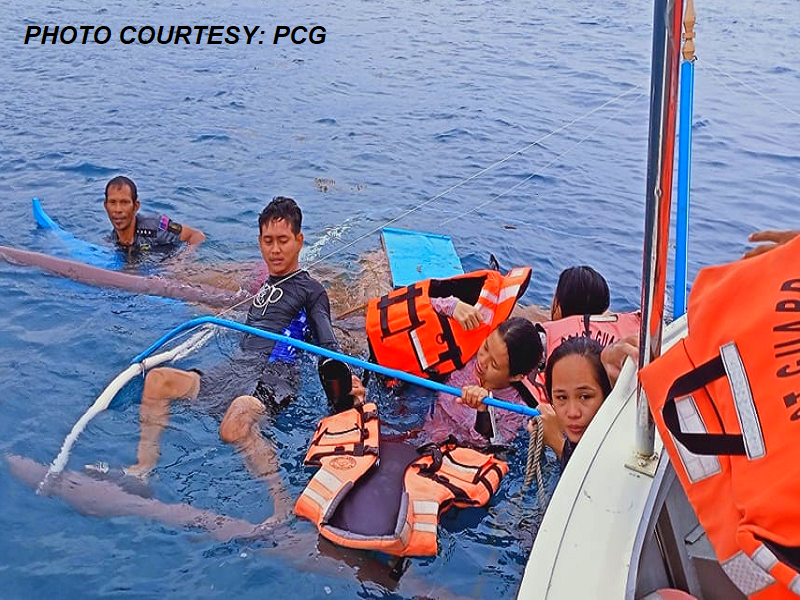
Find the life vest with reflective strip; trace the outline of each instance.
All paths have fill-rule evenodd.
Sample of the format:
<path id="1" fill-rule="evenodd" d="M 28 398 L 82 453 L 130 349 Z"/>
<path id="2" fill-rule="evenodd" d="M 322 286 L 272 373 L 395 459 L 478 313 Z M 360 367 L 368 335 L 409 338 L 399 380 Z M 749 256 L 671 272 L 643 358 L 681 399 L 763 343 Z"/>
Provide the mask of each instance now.
<path id="1" fill-rule="evenodd" d="M 765 254 L 742 261 L 702 269 L 693 285 L 688 304 L 688 336 L 643 369 L 639 375 L 661 436 L 677 474 L 722 567 L 733 583 L 750 599 L 767 600 L 800 596 L 800 391 L 800 236 L 792 241 Z"/>
<path id="2" fill-rule="evenodd" d="M 334 543 L 351 548 L 375 550 L 398 556 L 423 556 L 436 554 L 439 514 L 453 506 L 472 507 L 485 505 L 497 490 L 503 477 L 508 471 L 507 464 L 489 455 L 447 441 L 439 445 L 431 444 L 422 447 L 404 467 L 401 490 L 376 489 L 379 499 L 366 507 L 366 511 L 379 511 L 393 502 L 383 501 L 379 495 L 400 493 L 397 512 L 391 516 L 391 530 L 374 533 L 354 532 L 337 526 L 337 514 L 373 469 L 381 468 L 385 457 L 379 456 L 377 440 L 378 420 L 373 403 L 323 419 L 319 424 L 306 457 L 306 463 L 320 467 L 296 502 L 295 513 L 315 523 L 322 536 Z"/>
<path id="3" fill-rule="evenodd" d="M 506 275 L 490 270 L 477 271 L 447 279 L 428 279 L 393 291 L 368 303 L 366 315 L 366 330 L 371 350 L 377 362 L 383 366 L 399 369 L 416 375 L 440 378 L 464 366 L 477 352 L 484 340 L 498 325 L 509 317 L 517 300 L 524 294 L 531 276 L 531 269 L 527 267 L 514 268 Z M 483 324 L 467 332 L 455 320 L 436 313 L 430 302 L 430 297 L 443 297 L 454 296 L 467 303 L 479 307 L 483 320 Z"/>
<path id="4" fill-rule="evenodd" d="M 601 346 L 605 347 L 626 336 L 638 334 L 641 322 L 641 312 L 600 315 L 574 315 L 554 321 L 538 323 L 537 327 L 544 331 L 546 338 L 545 353 L 545 360 L 564 341 L 569 338 L 583 336 L 596 340 Z"/>

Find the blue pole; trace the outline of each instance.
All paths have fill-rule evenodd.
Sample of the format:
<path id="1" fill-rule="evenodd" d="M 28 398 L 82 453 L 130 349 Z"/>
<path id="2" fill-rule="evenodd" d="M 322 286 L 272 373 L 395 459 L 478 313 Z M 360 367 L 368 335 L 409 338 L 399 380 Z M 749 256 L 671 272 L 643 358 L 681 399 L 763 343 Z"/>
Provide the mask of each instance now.
<path id="1" fill-rule="evenodd" d="M 205 316 L 185 322 L 163 336 L 147 349 L 132 360 L 132 364 L 139 363 L 152 354 L 165 343 L 180 333 L 204 324 L 209 323 L 283 343 L 322 356 L 339 360 L 345 363 L 372 371 L 433 390 L 447 393 L 457 397 L 461 397 L 461 391 L 457 388 L 412 375 L 402 371 L 385 367 L 343 354 L 313 345 L 306 342 L 239 323 L 215 317 Z M 540 416 L 540 411 L 531 407 L 510 403 L 496 398 L 486 397 L 482 402 L 487 405 L 533 417 Z"/>
<path id="2" fill-rule="evenodd" d="M 681 64 L 680 93 L 679 154 L 678 177 L 678 192 L 676 234 L 676 244 L 673 315 L 676 319 L 684 314 L 686 309 L 688 258 L 688 234 L 689 204 L 691 172 L 691 131 L 693 110 L 694 64 L 693 60 L 686 60 Z"/>

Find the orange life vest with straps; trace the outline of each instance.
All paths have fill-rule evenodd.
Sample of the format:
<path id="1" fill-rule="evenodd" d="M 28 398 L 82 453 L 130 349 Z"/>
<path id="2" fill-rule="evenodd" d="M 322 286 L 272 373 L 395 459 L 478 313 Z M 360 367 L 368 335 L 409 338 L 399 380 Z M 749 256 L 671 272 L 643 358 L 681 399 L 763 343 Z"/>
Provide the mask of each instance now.
<path id="1" fill-rule="evenodd" d="M 377 362 L 383 366 L 399 369 L 416 375 L 440 378 L 460 368 L 474 356 L 487 336 L 510 315 L 517 300 L 524 294 L 531 276 L 531 268 L 514 268 L 506 275 L 490 270 L 477 271 L 447 279 L 428 279 L 393 291 L 368 303 L 366 315 L 366 330 L 371 350 Z M 469 304 L 478 306 L 484 321 L 480 327 L 466 331 L 453 319 L 436 313 L 430 302 L 430 297 L 443 297 L 454 296 Z"/>
<path id="2" fill-rule="evenodd" d="M 436 555 L 439 514 L 453 506 L 462 507 L 484 506 L 497 490 L 509 466 L 492 456 L 447 442 L 424 446 L 418 450 L 405 443 L 378 444 L 379 427 L 375 404 L 369 403 L 326 418 L 319 423 L 306 457 L 306 464 L 321 466 L 295 504 L 295 513 L 315 523 L 323 537 L 345 547 L 375 550 L 398 556 Z M 396 470 L 395 485 L 375 477 L 379 471 L 392 468 Z M 361 505 L 348 507 L 350 498 L 361 497 Z M 348 510 L 357 517 L 348 523 L 344 514 Z M 373 518 L 379 511 L 385 514 Z M 368 521 L 378 524 L 362 524 Z"/>
<path id="3" fill-rule="evenodd" d="M 574 315 L 554 321 L 538 323 L 537 327 L 544 331 L 546 337 L 545 358 L 549 357 L 553 350 L 568 338 L 582 336 L 589 337 L 599 342 L 601 346 L 605 347 L 626 336 L 638 334 L 641 322 L 641 312 L 600 315 Z"/>
<path id="4" fill-rule="evenodd" d="M 677 474 L 725 573 L 748 598 L 762 600 L 797 597 L 800 593 L 800 375 L 800 236 L 792 241 L 765 254 L 743 261 L 702 269 L 693 285 L 688 304 L 688 336 L 640 372 L 640 379 L 647 396 L 653 416 Z"/>

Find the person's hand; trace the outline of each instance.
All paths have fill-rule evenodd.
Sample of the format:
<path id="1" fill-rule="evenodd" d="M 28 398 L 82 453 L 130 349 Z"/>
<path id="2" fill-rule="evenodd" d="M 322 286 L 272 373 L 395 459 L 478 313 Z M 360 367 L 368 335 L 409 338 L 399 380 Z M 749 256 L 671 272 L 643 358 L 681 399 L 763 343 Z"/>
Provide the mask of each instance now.
<path id="1" fill-rule="evenodd" d="M 474 306 L 458 300 L 453 312 L 453 317 L 461 326 L 465 330 L 471 330 L 476 328 L 483 324 L 482 318 L 479 310 Z"/>
<path id="2" fill-rule="evenodd" d="M 480 412 L 487 411 L 487 406 L 483 403 L 483 399 L 489 395 L 488 391 L 482 387 L 475 385 L 467 385 L 462 388 L 462 396 L 456 400 L 460 403 L 464 404 L 473 408 Z"/>
<path id="3" fill-rule="evenodd" d="M 614 386 L 620 374 L 621 370 L 626 358 L 629 357 L 636 362 L 639 360 L 638 336 L 632 335 L 616 341 L 603 349 L 601 356 L 601 361 L 605 369 L 612 387 Z"/>
<path id="4" fill-rule="evenodd" d="M 541 420 L 543 428 L 543 440 L 546 445 L 553 449 L 559 458 L 561 458 L 564 444 L 564 437 L 560 422 L 553 408 L 549 403 L 541 402 L 537 407 L 541 414 L 539 418 Z M 532 432 L 533 427 L 531 419 L 527 426 L 528 431 Z"/>
<path id="5" fill-rule="evenodd" d="M 791 240 L 799 234 L 800 230 L 790 230 L 782 231 L 766 230 L 753 233 L 748 236 L 748 242 L 765 242 L 744 253 L 742 257 L 744 259 L 750 258 L 767 252 Z"/>
<path id="6" fill-rule="evenodd" d="M 351 396 L 353 397 L 355 406 L 359 406 L 364 404 L 366 395 L 366 391 L 361 380 L 357 375 L 353 374 L 352 377 L 352 381 Z"/>

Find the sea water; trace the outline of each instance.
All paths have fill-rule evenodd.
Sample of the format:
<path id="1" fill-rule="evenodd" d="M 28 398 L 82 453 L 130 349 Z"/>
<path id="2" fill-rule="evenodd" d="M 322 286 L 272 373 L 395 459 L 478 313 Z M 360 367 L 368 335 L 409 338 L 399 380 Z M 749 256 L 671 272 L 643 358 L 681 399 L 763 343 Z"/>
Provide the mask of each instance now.
<path id="1" fill-rule="evenodd" d="M 610 281 L 613 308 L 630 311 L 639 305 L 645 182 L 652 7 L 632 0 L 559 3 L 474 0 L 454 2 L 306 1 L 270 6 L 262 2 L 32 2 L 0 6 L 0 244 L 48 252 L 57 242 L 36 227 L 29 210 L 34 195 L 63 227 L 89 241 L 102 244 L 110 226 L 102 209 L 103 185 L 115 174 L 128 174 L 138 183 L 143 213 L 163 213 L 203 230 L 209 238 L 192 259 L 205 265 L 258 262 L 256 218 L 273 195 L 293 195 L 303 207 L 305 237 L 329 268 L 346 280 L 358 257 L 380 247 L 376 229 L 385 224 L 451 235 L 467 270 L 484 267 L 491 252 L 505 268 L 528 263 L 535 272 L 524 301 L 548 306 L 559 271 L 573 264 L 591 264 Z M 408 597 L 417 594 L 513 598 L 541 515 L 534 489 L 522 492 L 525 437 L 510 457 L 512 471 L 490 509 L 449 513 L 443 520 L 438 557 L 414 561 L 398 584 L 387 578 L 385 564 L 364 553 L 341 552 L 319 542 L 311 524 L 295 521 L 279 538 L 258 542 L 218 543 L 201 533 L 135 517 L 101 519 L 80 515 L 59 499 L 35 495 L 0 466 L 0 594 L 4 598 L 123 598 Z M 800 227 L 800 60 L 796 51 L 800 5 L 790 0 L 757 3 L 698 2 L 689 278 L 703 266 L 740 256 L 753 229 Z M 22 454 L 47 464 L 55 456 L 67 432 L 100 391 L 135 355 L 176 324 L 204 312 L 196 307 L 75 284 L 29 269 L 0 263 L 0 453 Z M 265 487 L 249 476 L 239 456 L 217 439 L 218 420 L 186 403 L 176 403 L 151 486 L 154 496 L 259 522 L 273 510 Z M 295 497 L 309 479 L 301 464 L 308 438 L 325 407 L 311 361 L 305 361 L 299 400 L 264 430 L 279 451 L 281 475 Z M 123 389 L 113 408 L 93 420 L 76 445 L 69 468 L 100 460 L 119 465 L 135 461 L 141 379 Z M 123 27 L 261 26 L 252 44 L 122 44 Z M 108 43 L 24 43 L 28 27 L 107 26 Z M 431 402 L 425 393 L 408 392 L 403 402 L 383 394 L 379 398 L 391 430 L 416 427 Z M 228 358 L 237 338 L 225 334 L 182 365 L 206 368 Z M 324 43 L 273 42 L 276 27 L 325 27 Z"/>

